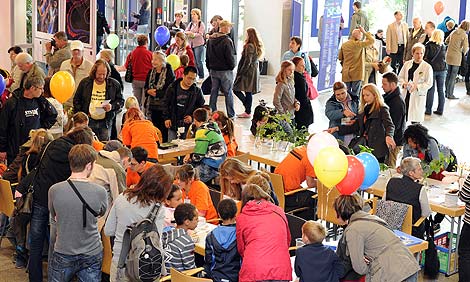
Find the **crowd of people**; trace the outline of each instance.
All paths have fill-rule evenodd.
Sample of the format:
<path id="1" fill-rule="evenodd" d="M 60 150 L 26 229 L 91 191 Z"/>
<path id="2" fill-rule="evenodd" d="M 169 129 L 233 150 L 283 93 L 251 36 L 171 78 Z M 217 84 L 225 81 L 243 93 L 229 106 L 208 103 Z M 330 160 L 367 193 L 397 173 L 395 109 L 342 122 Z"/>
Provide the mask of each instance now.
<path id="1" fill-rule="evenodd" d="M 293 193 L 305 183 L 310 189 L 317 186 L 315 171 L 307 158 L 307 145 L 294 147 L 272 172 L 283 176 L 285 208 L 281 208 L 268 172 L 256 169 L 237 158 L 238 145 L 235 136 L 234 118 L 252 118 L 252 133 L 257 136 L 260 127 L 273 121 L 274 114 L 287 115 L 293 124 L 279 124 L 283 131 L 306 130 L 315 121 L 309 95 L 312 90 L 311 75 L 316 67 L 302 47 L 302 39 L 296 36 L 290 37 L 289 50 L 283 54 L 272 99 L 273 110 L 261 104 L 252 111 L 253 95 L 261 91 L 258 62 L 264 55 L 263 43 L 256 29 L 247 27 L 239 64 L 230 22 L 217 15 L 211 19 L 212 29 L 207 34 L 200 9 L 191 9 L 189 24 L 182 22 L 183 14 L 177 11 L 170 27 L 172 40 L 165 50 L 148 51 L 148 35 L 149 1 L 142 0 L 140 12 L 133 15 L 138 21 L 137 47 L 130 52 L 122 66 L 114 66 L 114 51 L 103 49 L 94 63 L 83 57 L 84 44 L 77 40 L 69 41 L 63 30 L 54 34 L 54 43 L 45 43 L 47 74 L 30 55 L 16 45 L 8 50 L 12 63 L 7 92 L 0 114 L 0 158 L 8 164 L 8 170 L 1 176 L 12 184 L 13 196 L 19 200 L 31 196 L 30 217 L 25 219 L 19 212 L 6 221 L 9 226 L 7 236 L 15 248 L 15 266 L 27 269 L 30 281 L 43 281 L 43 253 L 48 253 L 48 281 L 71 281 L 75 276 L 84 281 L 102 281 L 103 239 L 112 237 L 111 281 L 132 281 L 126 263 L 130 264 L 128 227 L 149 218 L 153 220 L 158 239 L 154 245 L 164 253 L 161 270 L 172 268 L 182 271 L 204 265 L 204 275 L 216 281 L 292 281 L 292 269 L 302 281 L 363 281 L 365 275 L 372 281 L 417 281 L 418 262 L 381 219 L 363 211 L 363 204 L 358 195 L 341 195 L 334 202 L 334 211 L 338 220 L 345 228 L 336 253 L 322 244 L 327 234 L 321 223 L 315 221 L 315 193 L 307 189 Z M 442 180 L 444 170 L 455 171 L 456 157 L 452 150 L 430 135 L 423 123 L 425 115 L 443 115 L 445 98 L 455 99 L 453 92 L 462 54 L 468 52 L 470 22 L 463 20 L 458 27 L 450 18 L 441 28 L 429 20 L 423 28 L 420 18 L 413 18 L 413 27 L 408 28 L 400 11 L 395 12 L 395 21 L 387 27 L 385 40 L 381 30 L 375 37 L 368 31 L 369 23 L 360 2 L 356 1 L 349 39 L 341 45 L 338 58 L 342 66 L 342 80 L 333 84 L 333 95 L 325 102 L 325 114 L 330 122 L 327 131 L 356 153 L 362 144 L 368 146 L 379 162 L 398 168 L 403 177 L 390 179 L 383 199 L 413 205 L 413 222 L 432 214 L 425 189 L 417 181 L 423 177 L 422 165 L 444 157 L 447 161 L 444 168 L 429 177 Z M 180 158 L 173 172 L 159 163 L 159 146 L 176 139 L 195 138 L 195 147 L 192 153 Z M 459 271 L 462 279 L 469 278 L 468 251 L 470 192 L 468 179 L 459 193 L 467 208 L 459 247 Z M 51 90 L 51 76 L 59 71 L 69 72 L 75 80 L 74 94 L 64 103 L 59 103 Z M 297 249 L 295 263 L 290 262 L 291 231 L 285 213 L 299 209 L 303 211 L 295 214 L 306 220 L 301 229 L 304 246 Z M 199 261 L 195 255 L 194 231 L 202 220 L 219 225 L 206 236 L 204 261 Z M 124 84 L 118 71 L 130 70 L 132 74 L 132 96 L 124 99 Z M 212 85 L 207 106 L 200 84 L 205 79 L 204 65 Z M 225 95 L 226 111 L 216 110 L 219 91 Z M 233 94 L 241 101 L 245 112 L 235 114 Z M 175 69 L 167 60 L 168 55 L 177 55 L 182 63 Z M 412 235 L 424 239 L 424 224 L 413 228 Z M 432 113 L 435 88 L 439 97 L 437 110 Z M 444 216 L 438 214 L 433 217 L 436 231 Z M 124 110 L 122 127 L 117 129 L 117 115 Z M 214 200 L 209 189 L 219 189 L 220 199 Z M 377 40 L 388 55 L 379 58 L 382 51 L 374 47 Z M 389 71 L 378 72 L 381 64 L 390 65 Z M 376 84 L 381 77 L 383 96 Z M 470 88 L 467 75 L 467 95 Z M 398 160 L 401 151 L 404 159 Z"/>

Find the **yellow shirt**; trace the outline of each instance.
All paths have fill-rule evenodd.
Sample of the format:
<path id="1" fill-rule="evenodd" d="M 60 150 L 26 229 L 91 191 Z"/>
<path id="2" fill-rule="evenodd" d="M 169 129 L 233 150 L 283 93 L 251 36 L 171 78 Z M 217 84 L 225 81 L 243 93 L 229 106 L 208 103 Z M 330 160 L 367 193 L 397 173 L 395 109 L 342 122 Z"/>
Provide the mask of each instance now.
<path id="1" fill-rule="evenodd" d="M 101 120 L 105 118 L 106 113 L 103 108 L 101 104 L 105 101 L 106 93 L 106 82 L 102 83 L 104 84 L 98 85 L 94 80 L 89 108 L 89 112 L 92 119 L 97 120 Z"/>

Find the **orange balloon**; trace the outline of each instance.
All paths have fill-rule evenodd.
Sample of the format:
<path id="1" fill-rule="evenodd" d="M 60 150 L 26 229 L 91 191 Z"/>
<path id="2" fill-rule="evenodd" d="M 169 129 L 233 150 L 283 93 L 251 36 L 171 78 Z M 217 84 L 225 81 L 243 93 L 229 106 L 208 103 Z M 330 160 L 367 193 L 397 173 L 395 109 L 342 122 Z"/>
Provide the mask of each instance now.
<path id="1" fill-rule="evenodd" d="M 75 82 L 73 76 L 69 72 L 65 71 L 59 71 L 53 75 L 50 81 L 50 89 L 52 94 L 55 99 L 61 103 L 66 102 L 73 94 L 75 90 Z"/>
<path id="2" fill-rule="evenodd" d="M 444 5 L 442 1 L 437 1 L 434 5 L 434 9 L 437 15 L 440 15 L 444 10 Z"/>

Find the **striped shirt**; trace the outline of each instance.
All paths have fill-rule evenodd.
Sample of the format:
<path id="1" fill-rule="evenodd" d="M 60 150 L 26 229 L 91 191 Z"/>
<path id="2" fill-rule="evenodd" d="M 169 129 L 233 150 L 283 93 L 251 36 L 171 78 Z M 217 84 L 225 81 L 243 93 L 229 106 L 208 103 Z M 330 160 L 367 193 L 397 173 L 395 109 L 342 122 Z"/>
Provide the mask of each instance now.
<path id="1" fill-rule="evenodd" d="M 464 223 L 470 224 L 470 174 L 466 179 L 459 193 L 459 198 L 466 204 L 465 207 L 465 211 L 464 220 L 463 218 Z"/>
<path id="2" fill-rule="evenodd" d="M 167 269 L 171 268 L 175 268 L 176 270 L 181 271 L 195 268 L 194 253 L 195 244 L 192 239 L 188 234 L 186 230 L 180 228 L 177 228 L 167 231 L 162 234 L 162 244 L 165 251 L 165 262 Z"/>

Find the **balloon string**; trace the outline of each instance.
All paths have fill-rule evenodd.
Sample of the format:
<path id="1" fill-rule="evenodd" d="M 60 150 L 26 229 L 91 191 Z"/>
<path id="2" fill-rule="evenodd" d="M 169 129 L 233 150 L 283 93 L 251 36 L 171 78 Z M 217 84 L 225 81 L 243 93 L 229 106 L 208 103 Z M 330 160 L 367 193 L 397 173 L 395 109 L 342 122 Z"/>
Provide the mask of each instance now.
<path id="1" fill-rule="evenodd" d="M 332 192 L 333 188 L 329 189 L 329 190 L 326 195 L 326 199 L 325 214 L 325 218 L 326 220 L 326 216 L 328 213 L 329 205 L 329 201 L 330 193 Z M 333 222 L 332 222 L 333 224 L 335 223 Z"/>

